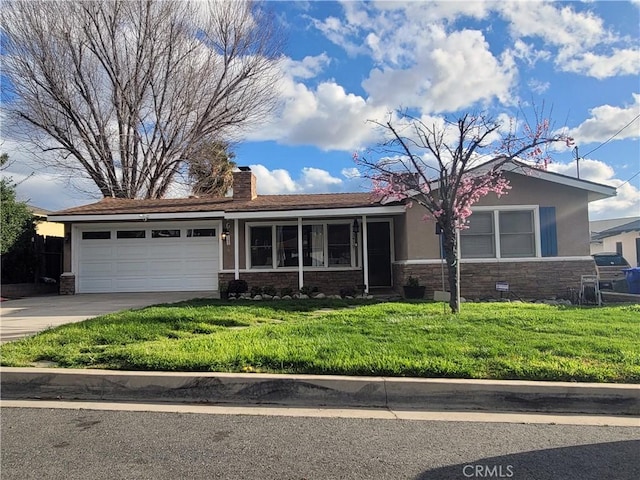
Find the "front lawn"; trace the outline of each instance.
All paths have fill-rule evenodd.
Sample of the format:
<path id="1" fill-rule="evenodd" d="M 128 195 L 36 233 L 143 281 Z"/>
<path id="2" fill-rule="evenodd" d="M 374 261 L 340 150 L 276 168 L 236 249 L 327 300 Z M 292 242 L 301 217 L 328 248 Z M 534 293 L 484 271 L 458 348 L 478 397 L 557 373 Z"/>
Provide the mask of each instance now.
<path id="1" fill-rule="evenodd" d="M 142 370 L 254 372 L 546 380 L 640 383 L 640 305 L 594 308 L 560 307 L 536 304 L 510 303 L 464 304 L 460 315 L 454 316 L 444 312 L 441 303 L 358 303 L 354 301 L 324 300 L 225 303 L 213 300 L 200 300 L 118 313 L 56 328 L 24 340 L 4 345 L 0 350 L 2 366 L 28 366 L 48 362 L 61 367 Z"/>

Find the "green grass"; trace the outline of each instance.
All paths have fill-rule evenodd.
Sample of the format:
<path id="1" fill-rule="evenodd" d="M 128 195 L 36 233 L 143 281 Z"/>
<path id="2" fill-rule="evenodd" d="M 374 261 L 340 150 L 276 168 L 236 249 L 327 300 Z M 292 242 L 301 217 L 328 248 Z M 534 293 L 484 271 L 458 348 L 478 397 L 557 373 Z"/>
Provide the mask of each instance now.
<path id="1" fill-rule="evenodd" d="M 122 312 L 48 330 L 33 337 L 5 345 L 0 349 L 1 363 L 6 366 L 27 366 L 47 361 L 62 367 L 182 371 L 266 372 L 328 374 L 618 382 L 640 383 L 640 305 L 594 308 L 560 307 L 535 304 L 505 303 L 464 304 L 460 315 L 444 314 L 442 304 L 424 303 L 362 303 L 336 300 L 288 302 L 250 302 L 226 303 L 209 299 Z"/>

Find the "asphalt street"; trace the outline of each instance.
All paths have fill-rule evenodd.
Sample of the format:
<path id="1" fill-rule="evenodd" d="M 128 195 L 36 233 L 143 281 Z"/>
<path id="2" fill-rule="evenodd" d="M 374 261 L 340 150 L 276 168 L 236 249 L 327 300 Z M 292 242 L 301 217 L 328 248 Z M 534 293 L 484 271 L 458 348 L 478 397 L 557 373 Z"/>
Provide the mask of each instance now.
<path id="1" fill-rule="evenodd" d="M 322 418 L 115 411 L 16 408 L 1 408 L 1 475 L 3 480 L 18 479 L 287 479 L 463 479 L 472 478 L 634 480 L 640 478 L 640 427 L 398 420 L 394 419 Z"/>

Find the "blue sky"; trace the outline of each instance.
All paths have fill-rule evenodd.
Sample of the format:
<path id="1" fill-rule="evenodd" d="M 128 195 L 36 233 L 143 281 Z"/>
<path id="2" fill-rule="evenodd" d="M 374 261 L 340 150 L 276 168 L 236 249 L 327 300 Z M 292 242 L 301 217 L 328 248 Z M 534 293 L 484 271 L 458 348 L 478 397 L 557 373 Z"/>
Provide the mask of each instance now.
<path id="1" fill-rule="evenodd" d="M 278 110 L 268 122 L 247 133 L 235 147 L 237 164 L 251 166 L 258 178 L 258 193 L 289 193 L 355 191 L 365 188 L 365 183 L 355 175 L 352 152 L 375 144 L 377 137 L 368 120 L 383 120 L 388 112 L 402 106 L 425 118 L 456 117 L 465 112 L 485 112 L 497 118 L 518 113 L 518 106 L 544 105 L 553 109 L 552 120 L 557 128 L 566 127 L 575 139 L 581 156 L 580 169 L 582 178 L 619 187 L 618 197 L 591 204 L 590 215 L 594 219 L 640 215 L 640 1 L 626 2 L 374 2 L 296 2 L 274 1 L 264 4 L 275 13 L 288 38 L 282 62 L 281 101 Z M 18 181 L 35 172 L 18 186 L 19 196 L 43 208 L 60 209 L 94 200 L 88 193 L 74 192 L 55 178 L 55 174 L 30 164 L 18 145 L 5 138 L 5 147 L 16 160 L 10 172 Z M 559 148 L 549 169 L 568 175 L 577 175 L 572 150 Z"/>

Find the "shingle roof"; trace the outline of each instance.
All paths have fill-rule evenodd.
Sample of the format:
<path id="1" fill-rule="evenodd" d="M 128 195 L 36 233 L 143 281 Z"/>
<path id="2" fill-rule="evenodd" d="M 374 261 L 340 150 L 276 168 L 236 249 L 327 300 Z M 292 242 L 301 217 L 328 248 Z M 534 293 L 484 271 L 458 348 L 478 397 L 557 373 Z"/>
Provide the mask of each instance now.
<path id="1" fill-rule="evenodd" d="M 616 235 L 621 233 L 633 231 L 640 231 L 640 220 L 636 220 L 631 222 L 618 226 L 605 230 L 594 235 L 593 239 L 600 239 Z"/>
<path id="2" fill-rule="evenodd" d="M 272 195 L 260 195 L 252 200 L 235 200 L 229 197 L 211 197 L 168 199 L 127 199 L 105 198 L 95 203 L 55 212 L 55 216 L 76 215 L 95 215 L 161 213 L 201 212 L 212 211 L 238 212 L 247 211 L 269 211 L 363 207 L 379 205 L 370 193 L 332 193 L 328 194 Z"/>

